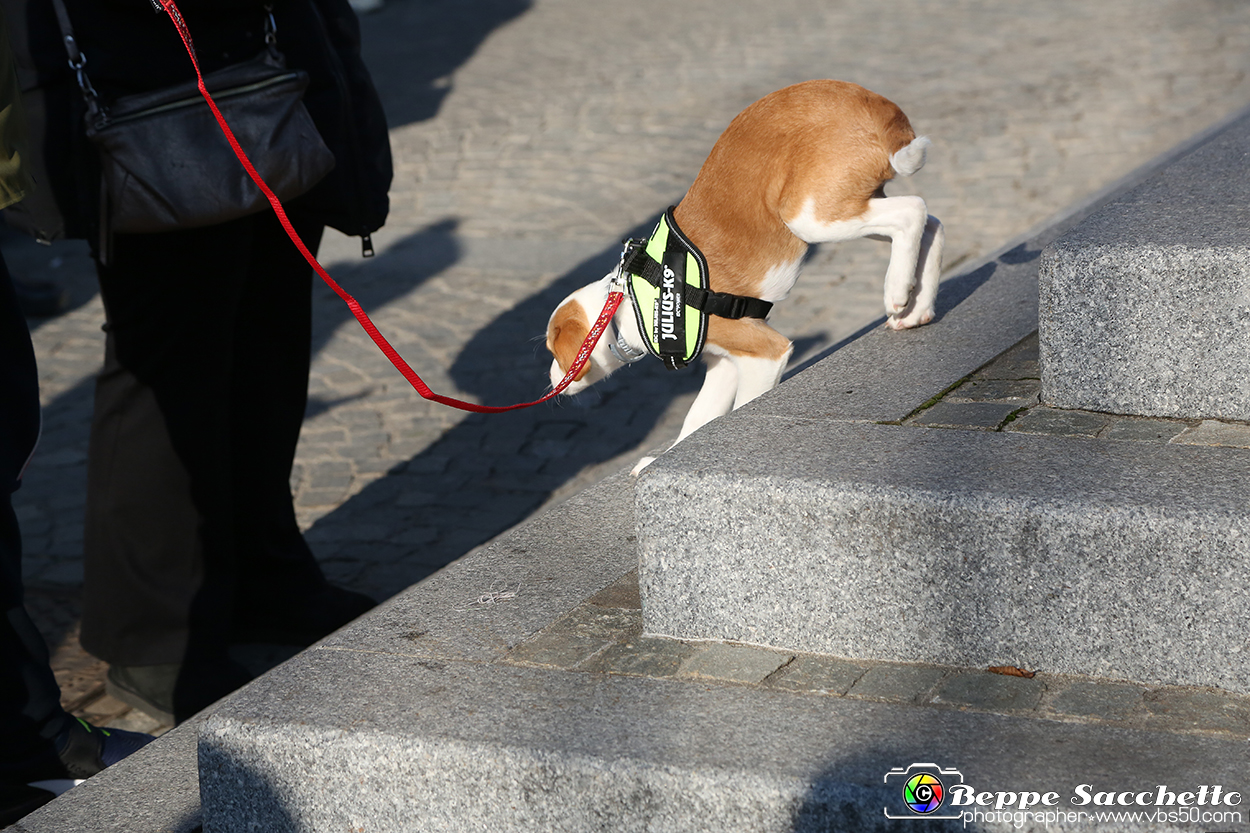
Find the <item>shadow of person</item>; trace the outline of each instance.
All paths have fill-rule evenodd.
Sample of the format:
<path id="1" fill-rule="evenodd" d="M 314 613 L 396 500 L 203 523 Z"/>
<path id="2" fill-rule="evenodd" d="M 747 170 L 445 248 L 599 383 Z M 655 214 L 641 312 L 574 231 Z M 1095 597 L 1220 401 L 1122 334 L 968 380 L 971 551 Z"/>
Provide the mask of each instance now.
<path id="1" fill-rule="evenodd" d="M 376 310 L 410 292 L 457 263 L 461 259 L 462 251 L 456 235 L 459 225 L 458 219 L 448 218 L 434 223 L 398 241 L 380 254 L 370 259 L 337 264 L 333 268 L 332 277 L 359 302 L 365 311 Z M 314 277 L 311 355 L 317 356 L 343 324 L 355 320 L 349 308 L 333 291 L 318 278 Z M 311 418 L 335 406 L 367 394 L 342 398 L 328 398 L 311 394 L 305 418 Z"/>
<path id="2" fill-rule="evenodd" d="M 467 61 L 492 31 L 530 10 L 533 0 L 423 0 L 419 2 L 404 2 L 390 2 L 377 12 L 361 17 L 362 39 L 368 48 L 365 56 L 384 107 L 388 124 L 392 128 L 434 117 L 452 88 L 450 77 L 453 71 Z"/>
<path id="3" fill-rule="evenodd" d="M 645 361 L 624 369 L 575 397 L 563 396 L 531 408 L 499 414 L 468 414 L 406 463 L 401 463 L 313 524 L 306 537 L 331 558 L 365 564 L 355 586 L 380 598 L 391 596 L 532 515 L 551 499 L 575 489 L 586 470 L 609 464 L 622 469 L 648 449 L 641 447 L 676 400 L 694 394 L 703 379 L 702 363 L 679 372 L 667 372 L 661 363 Z M 607 274 L 618 261 L 620 248 L 615 243 L 572 267 L 554 282 L 497 316 L 468 340 L 447 371 L 463 397 L 493 406 L 535 400 L 548 388 L 547 372 L 551 359 L 542 342 L 547 321 L 557 304 L 570 292 Z M 621 236 L 638 236 L 651 232 L 654 218 Z"/>

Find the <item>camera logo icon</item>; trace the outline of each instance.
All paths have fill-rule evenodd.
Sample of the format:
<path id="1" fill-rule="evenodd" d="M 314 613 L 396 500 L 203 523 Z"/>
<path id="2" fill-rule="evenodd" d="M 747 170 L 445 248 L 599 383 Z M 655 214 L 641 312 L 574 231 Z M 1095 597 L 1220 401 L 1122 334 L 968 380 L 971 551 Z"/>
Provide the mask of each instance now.
<path id="1" fill-rule="evenodd" d="M 885 774 L 883 782 L 894 787 L 896 800 L 889 801 L 891 805 L 884 808 L 885 817 L 892 819 L 958 819 L 960 815 L 943 815 L 939 814 L 951 786 L 962 784 L 963 778 L 959 770 L 952 768 L 943 768 L 933 763 L 914 763 L 905 768 L 895 767 Z"/>
<path id="2" fill-rule="evenodd" d="M 942 782 L 935 776 L 927 772 L 920 772 L 909 778 L 904 787 L 904 801 L 913 812 L 920 814 L 930 814 L 940 808 L 943 800 L 944 790 Z"/>

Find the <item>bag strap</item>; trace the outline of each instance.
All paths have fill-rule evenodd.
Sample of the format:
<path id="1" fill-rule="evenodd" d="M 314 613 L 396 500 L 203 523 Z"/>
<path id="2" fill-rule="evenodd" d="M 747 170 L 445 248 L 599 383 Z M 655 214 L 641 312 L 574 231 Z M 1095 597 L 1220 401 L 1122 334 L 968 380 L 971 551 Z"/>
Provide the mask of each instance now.
<path id="1" fill-rule="evenodd" d="M 100 97 L 92 85 L 86 71 L 86 56 L 81 51 L 74 36 L 72 24 L 64 0 L 52 0 L 53 5 L 69 60 L 69 67 L 75 71 L 77 81 L 88 109 L 88 117 L 97 122 L 97 127 L 102 127 L 108 120 L 107 112 L 100 102 Z M 281 54 L 278 50 L 276 33 L 277 29 L 272 4 L 265 4 L 264 39 L 267 48 L 275 58 L 281 60 Z M 150 0 L 155 12 L 160 13 L 164 11 L 158 0 Z"/>
<path id="2" fill-rule="evenodd" d="M 93 87 L 85 69 L 86 57 L 80 50 L 73 33 L 72 24 L 63 0 L 52 0 L 53 5 L 62 35 L 62 41 L 67 51 L 69 67 L 74 71 L 88 111 L 88 117 L 95 120 L 102 111 L 97 92 Z"/>
<path id="3" fill-rule="evenodd" d="M 330 276 L 308 249 L 293 227 L 280 201 L 260 176 L 235 137 L 208 91 L 201 72 L 189 30 L 174 0 L 159 0 L 161 8 L 167 13 L 179 33 L 196 73 L 199 91 L 209 106 L 217 122 L 241 164 L 266 197 L 291 241 L 320 278 L 343 300 L 362 327 L 379 348 L 422 398 L 462 410 L 480 413 L 498 413 L 532 406 L 549 400 L 565 390 L 581 373 L 597 343 L 611 321 L 623 299 L 623 294 L 618 287 L 609 293 L 607 302 L 561 382 L 545 395 L 535 401 L 505 406 L 485 406 L 434 393 L 381 334 L 357 301 Z"/>

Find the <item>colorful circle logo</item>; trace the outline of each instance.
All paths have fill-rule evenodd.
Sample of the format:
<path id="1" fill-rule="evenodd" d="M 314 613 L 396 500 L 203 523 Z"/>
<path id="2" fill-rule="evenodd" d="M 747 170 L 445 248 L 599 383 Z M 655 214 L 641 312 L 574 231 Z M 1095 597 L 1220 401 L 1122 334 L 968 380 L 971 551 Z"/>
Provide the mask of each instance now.
<path id="1" fill-rule="evenodd" d="M 916 773 L 905 783 L 903 791 L 904 801 L 912 811 L 918 814 L 926 814 L 934 812 L 941 806 L 944 795 L 944 787 L 940 780 L 930 773 Z"/>

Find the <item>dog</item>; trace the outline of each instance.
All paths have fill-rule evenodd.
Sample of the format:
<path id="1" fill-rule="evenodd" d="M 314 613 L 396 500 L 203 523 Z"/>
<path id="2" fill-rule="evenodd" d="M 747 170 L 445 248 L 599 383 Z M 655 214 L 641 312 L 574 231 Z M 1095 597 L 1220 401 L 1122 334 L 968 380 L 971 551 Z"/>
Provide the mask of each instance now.
<path id="1" fill-rule="evenodd" d="M 817 79 L 787 87 L 762 98 L 741 112 L 719 138 L 686 195 L 669 215 L 704 257 L 710 290 L 773 302 L 785 299 L 798 278 L 809 244 L 842 242 L 865 237 L 891 242 L 891 252 L 883 290 L 887 325 L 895 330 L 921 326 L 933 319 L 945 232 L 919 196 L 885 196 L 884 184 L 896 175 L 911 176 L 923 167 L 930 141 L 916 135 L 901 109 L 885 98 L 853 83 Z M 743 405 L 777 385 L 794 346 L 760 317 L 732 319 L 709 315 L 706 320 L 706 378 L 673 445 L 706 423 Z M 562 379 L 606 301 L 617 270 L 603 279 L 573 292 L 558 305 L 548 321 L 546 343 L 554 358 L 549 372 L 553 387 Z M 648 351 L 637 317 L 623 303 L 587 364 L 565 393 L 577 393 Z M 655 458 L 647 456 L 632 470 L 635 475 Z"/>

